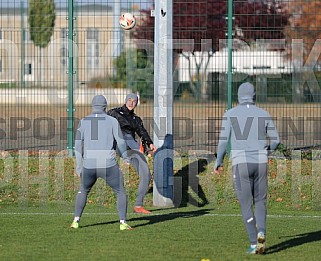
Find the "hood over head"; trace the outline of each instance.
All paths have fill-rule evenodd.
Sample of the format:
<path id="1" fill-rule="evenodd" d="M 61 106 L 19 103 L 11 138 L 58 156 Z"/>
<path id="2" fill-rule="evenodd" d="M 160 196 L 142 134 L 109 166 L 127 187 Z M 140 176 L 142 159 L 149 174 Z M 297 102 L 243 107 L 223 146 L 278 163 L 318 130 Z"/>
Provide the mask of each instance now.
<path id="1" fill-rule="evenodd" d="M 254 102 L 255 92 L 254 86 L 251 83 L 247 82 L 242 84 L 241 84 L 238 89 L 238 100 L 240 104 L 248 102 L 252 103 Z"/>
<path id="2" fill-rule="evenodd" d="M 93 112 L 105 112 L 106 110 L 107 105 L 107 101 L 105 97 L 102 95 L 98 95 L 94 96 L 94 97 L 92 101 L 92 104 Z"/>

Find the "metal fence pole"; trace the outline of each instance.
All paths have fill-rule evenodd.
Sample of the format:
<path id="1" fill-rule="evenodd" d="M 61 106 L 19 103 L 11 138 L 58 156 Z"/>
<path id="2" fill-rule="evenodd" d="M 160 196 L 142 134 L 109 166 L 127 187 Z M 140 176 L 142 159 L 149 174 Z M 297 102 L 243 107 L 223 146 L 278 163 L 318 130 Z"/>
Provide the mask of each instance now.
<path id="1" fill-rule="evenodd" d="M 154 206 L 164 207 L 173 206 L 173 132 L 172 128 L 173 114 L 173 79 L 172 75 L 173 59 L 172 33 L 173 27 L 172 21 L 173 9 L 171 0 L 155 1 L 155 20 L 154 67 L 155 74 L 154 75 L 154 143 L 158 149 L 154 156 L 154 173 L 153 196 L 153 202 Z"/>
<path id="2" fill-rule="evenodd" d="M 113 36 L 114 40 L 113 45 L 113 57 L 118 58 L 121 53 L 123 50 L 123 33 L 119 25 L 119 18 L 121 15 L 121 1 L 119 0 L 115 0 L 114 3 L 114 7 L 113 11 L 114 19 L 113 25 L 114 27 Z M 117 69 L 115 67 L 114 70 L 114 75 L 116 75 L 116 73 Z"/>
<path id="3" fill-rule="evenodd" d="M 232 88 L 233 76 L 232 72 L 233 60 L 233 18 L 234 20 L 233 13 L 233 0 L 228 0 L 228 89 L 227 87 L 228 93 L 228 100 L 227 109 L 231 109 L 232 107 Z M 227 149 L 229 155 L 231 150 L 231 145 L 229 141 L 228 145 Z"/>
<path id="4" fill-rule="evenodd" d="M 73 26 L 74 18 L 73 12 L 74 2 L 73 0 L 68 0 L 68 55 L 68 106 L 67 110 L 68 114 L 68 124 L 67 131 L 68 139 L 68 143 L 67 147 L 69 156 L 72 157 L 73 155 L 73 151 L 74 129 L 73 131 L 74 120 L 73 87 L 74 66 L 73 63 L 73 42 L 74 30 Z"/>
<path id="5" fill-rule="evenodd" d="M 20 74 L 21 72 L 20 79 L 20 87 L 23 88 L 25 87 L 24 72 L 25 54 L 25 37 L 24 20 L 24 3 L 22 0 L 20 6 L 21 24 L 21 63 Z"/>
<path id="6" fill-rule="evenodd" d="M 233 77 L 232 72 L 232 58 L 233 52 L 232 54 L 233 48 L 233 4 L 233 0 L 229 0 L 228 3 L 228 109 L 232 108 L 232 81 Z"/>

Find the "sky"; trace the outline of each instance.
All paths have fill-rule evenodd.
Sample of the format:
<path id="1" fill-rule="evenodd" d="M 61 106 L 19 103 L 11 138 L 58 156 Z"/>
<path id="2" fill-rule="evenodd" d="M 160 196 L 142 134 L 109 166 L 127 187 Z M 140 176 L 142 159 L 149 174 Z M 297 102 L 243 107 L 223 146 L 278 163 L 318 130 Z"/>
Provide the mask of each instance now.
<path id="1" fill-rule="evenodd" d="M 139 5 L 142 9 L 144 9 L 151 5 L 154 1 L 148 0 L 120 0 L 121 3 L 123 7 L 129 7 L 135 4 Z M 7 7 L 20 7 L 20 3 L 24 1 L 24 6 L 26 7 L 28 3 L 28 0 L 1 0 L 0 4 L 0 8 Z M 74 0 L 74 3 L 81 4 L 94 4 L 99 5 L 101 4 L 106 5 L 104 4 L 112 5 L 116 1 L 114 0 Z M 63 6 L 67 6 L 68 4 L 68 0 L 55 0 L 55 3 L 57 7 Z"/>

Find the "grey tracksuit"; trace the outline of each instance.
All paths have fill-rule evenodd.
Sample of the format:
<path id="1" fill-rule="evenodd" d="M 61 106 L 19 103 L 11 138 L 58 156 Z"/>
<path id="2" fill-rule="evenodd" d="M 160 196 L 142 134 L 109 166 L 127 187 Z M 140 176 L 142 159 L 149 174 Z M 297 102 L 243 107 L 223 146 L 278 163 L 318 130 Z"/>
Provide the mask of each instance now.
<path id="1" fill-rule="evenodd" d="M 138 101 L 137 95 L 133 94 L 128 94 L 126 98 L 125 103 L 122 107 L 110 109 L 107 113 L 108 115 L 112 116 L 117 119 L 120 125 L 127 145 L 129 158 L 131 159 L 131 163 L 134 168 L 139 175 L 139 184 L 137 196 L 135 206 L 143 206 L 143 201 L 145 196 L 148 191 L 151 178 L 149 167 L 144 154 L 139 151 L 140 145 L 135 139 L 135 134 L 137 133 L 139 137 L 140 137 L 145 148 L 149 148 L 149 146 L 153 143 L 148 133 L 143 124 L 143 122 L 140 117 L 135 114 L 134 110 L 130 110 L 126 107 L 126 103 L 129 98 L 136 99 L 134 100 Z"/>
<path id="2" fill-rule="evenodd" d="M 124 159 L 129 162 L 129 159 L 127 155 L 126 146 L 118 121 L 112 117 L 107 115 L 105 111 L 107 104 L 105 97 L 101 95 L 97 95 L 93 99 L 92 103 L 93 109 L 92 113 L 81 120 L 77 129 L 75 141 L 76 167 L 77 174 L 81 175 L 81 186 L 76 198 L 75 216 L 81 217 L 84 208 L 86 204 L 87 196 L 92 187 L 95 183 L 98 177 L 103 178 L 116 194 L 117 198 L 117 207 L 120 220 L 126 220 L 127 204 L 127 198 L 123 182 L 123 176 L 117 164 L 115 157 L 114 139 L 117 143 L 121 154 Z"/>
<path id="3" fill-rule="evenodd" d="M 222 166 L 224 156 L 227 150 L 229 140 L 231 144 L 231 155 L 234 189 L 240 204 L 242 213 L 243 221 L 247 230 L 249 238 L 251 244 L 256 244 L 257 238 L 257 232 L 266 232 L 267 195 L 268 185 L 267 177 L 268 155 L 269 151 L 276 149 L 280 141 L 279 136 L 271 117 L 268 112 L 256 106 L 253 102 L 255 93 L 253 85 L 249 83 L 245 83 L 239 86 L 238 93 L 239 105 L 227 111 L 223 116 L 221 130 L 217 152 L 217 159 L 215 168 Z M 255 213 L 252 212 L 255 205 Z"/>

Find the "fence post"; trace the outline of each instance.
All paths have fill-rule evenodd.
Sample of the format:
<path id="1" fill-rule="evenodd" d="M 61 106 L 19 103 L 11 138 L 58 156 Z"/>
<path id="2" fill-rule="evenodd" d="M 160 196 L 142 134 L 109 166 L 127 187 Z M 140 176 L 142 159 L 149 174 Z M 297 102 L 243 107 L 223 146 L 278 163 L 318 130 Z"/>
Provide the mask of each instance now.
<path id="1" fill-rule="evenodd" d="M 232 62 L 232 58 L 233 52 L 232 54 L 233 48 L 233 6 L 233 0 L 228 0 L 228 108 L 229 110 L 232 106 Z"/>
<path id="2" fill-rule="evenodd" d="M 233 67 L 233 18 L 234 20 L 233 13 L 233 0 L 228 0 L 228 35 L 227 33 L 228 41 L 228 86 L 227 90 L 228 92 L 227 96 L 228 100 L 228 109 L 232 109 L 232 93 L 233 73 L 232 71 Z M 227 152 L 228 150 L 228 154 L 230 154 L 231 148 L 230 142 L 229 141 Z"/>
<path id="3" fill-rule="evenodd" d="M 21 25 L 21 62 L 20 67 L 21 65 L 20 72 L 20 87 L 23 88 L 25 87 L 24 73 L 25 53 L 25 37 L 24 20 L 24 3 L 25 2 L 21 1 L 20 6 Z"/>
<path id="4" fill-rule="evenodd" d="M 73 25 L 74 19 L 73 10 L 74 4 L 73 0 L 68 0 L 68 18 L 67 16 L 68 22 L 68 67 L 68 106 L 67 110 L 68 114 L 68 124 L 67 131 L 68 139 L 68 143 L 67 147 L 69 156 L 72 157 L 73 155 L 73 151 L 74 129 L 73 131 L 74 119 L 73 88 L 74 65 L 73 64 L 73 44 L 74 30 Z"/>
<path id="5" fill-rule="evenodd" d="M 153 196 L 153 202 L 154 206 L 165 207 L 173 206 L 173 139 L 172 135 L 173 107 L 173 80 L 172 76 L 173 58 L 173 47 L 172 32 L 173 28 L 172 19 L 172 15 L 173 9 L 171 0 L 155 1 L 155 29 L 154 58 L 154 117 L 154 143 L 158 149 L 154 156 L 154 173 Z M 157 134 L 155 130 L 159 130 Z"/>

